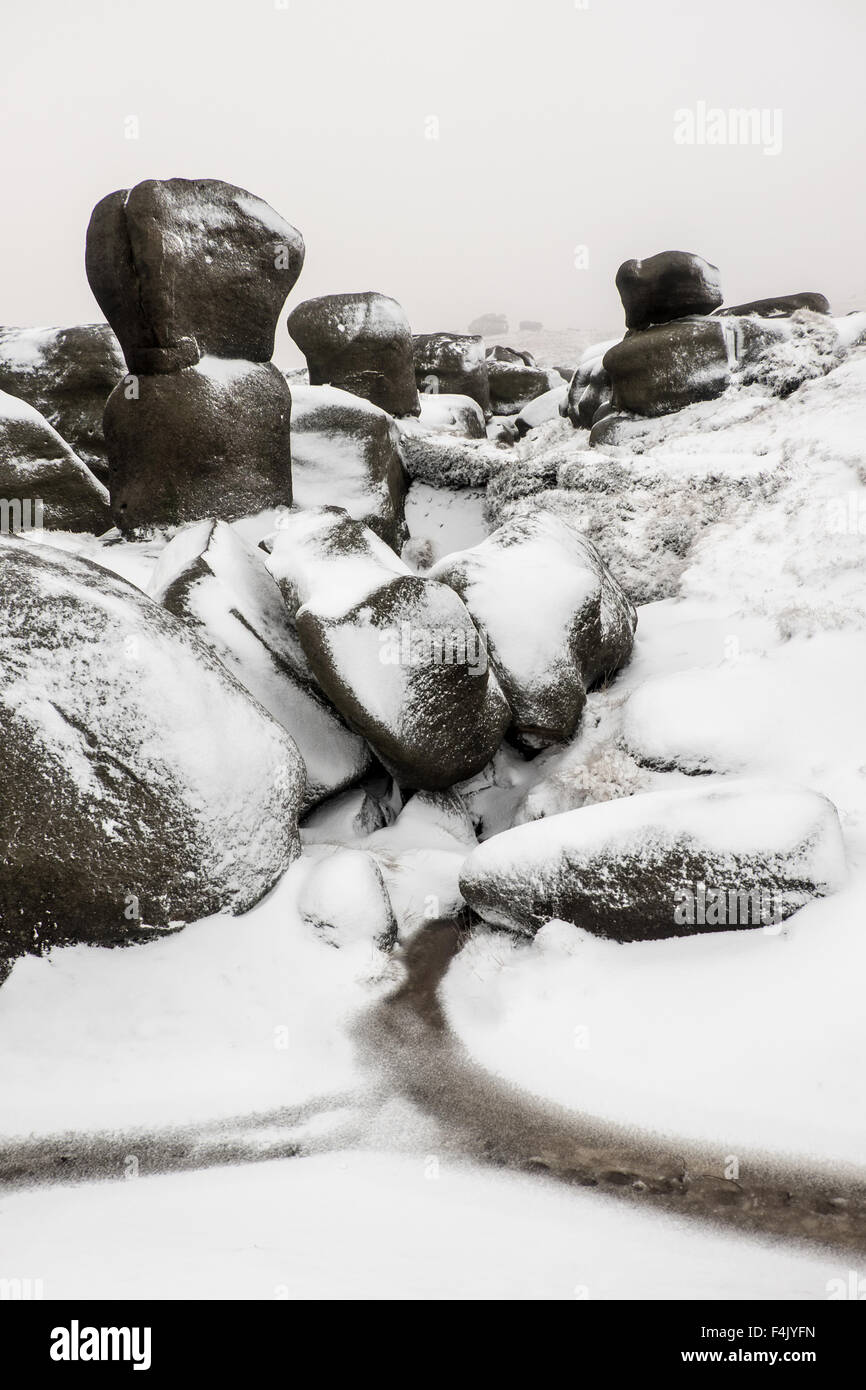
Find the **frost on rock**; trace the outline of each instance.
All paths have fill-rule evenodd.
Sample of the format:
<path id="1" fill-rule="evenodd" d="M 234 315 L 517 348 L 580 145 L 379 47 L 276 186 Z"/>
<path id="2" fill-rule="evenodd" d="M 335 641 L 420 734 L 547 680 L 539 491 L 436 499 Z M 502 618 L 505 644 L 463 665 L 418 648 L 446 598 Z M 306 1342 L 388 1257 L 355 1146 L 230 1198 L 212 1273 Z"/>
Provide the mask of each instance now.
<path id="1" fill-rule="evenodd" d="M 469 905 L 489 923 L 532 934 L 553 918 L 569 922 L 599 936 L 631 942 L 743 927 L 775 927 L 810 900 L 842 888 L 848 872 L 837 811 L 828 799 L 812 791 L 746 779 L 701 779 L 700 785 L 640 794 L 549 817 L 487 839 L 466 861 L 459 884 Z"/>
<path id="2" fill-rule="evenodd" d="M 273 538 L 268 564 L 294 617 L 303 647 L 319 685 L 350 725 L 367 739 L 377 756 L 400 784 L 411 788 L 442 789 L 471 775 L 488 761 L 503 736 L 509 713 L 497 681 L 488 669 L 486 649 L 462 601 L 445 586 L 414 574 L 381 540 L 337 507 L 290 514 Z"/>
<path id="3" fill-rule="evenodd" d="M 401 434 L 401 448 L 407 472 L 412 480 L 444 488 L 476 488 L 485 485 L 509 457 L 508 448 L 486 438 L 468 438 L 450 433 L 412 429 Z"/>
<path id="4" fill-rule="evenodd" d="M 636 621 L 635 609 L 602 560 L 593 544 L 559 516 L 543 513 L 509 521 L 474 549 L 446 557 L 431 568 L 431 577 L 451 586 L 462 597 L 477 626 L 485 634 L 489 655 L 511 710 L 513 730 L 520 740 L 535 749 L 573 736 L 592 683 L 615 672 L 629 657 Z"/>
<path id="5" fill-rule="evenodd" d="M 278 587 L 264 563 L 263 553 L 248 546 L 228 524 L 210 519 L 180 530 L 162 553 L 148 591 L 173 614 L 189 623 L 218 658 L 294 739 L 306 767 L 306 808 L 360 779 L 370 765 L 370 754 L 365 742 L 345 726 L 315 684 Z"/>
<path id="6" fill-rule="evenodd" d="M 147 928 L 182 924 L 218 911 L 243 913 L 271 888 L 298 852 L 297 816 L 303 794 L 304 770 L 294 742 L 245 691 L 188 628 L 132 586 L 98 566 L 55 549 L 2 538 L 0 715 L 8 781 L 2 812 L 3 869 L 0 873 L 0 938 L 7 957 L 75 941 L 112 944 L 142 937 Z"/>

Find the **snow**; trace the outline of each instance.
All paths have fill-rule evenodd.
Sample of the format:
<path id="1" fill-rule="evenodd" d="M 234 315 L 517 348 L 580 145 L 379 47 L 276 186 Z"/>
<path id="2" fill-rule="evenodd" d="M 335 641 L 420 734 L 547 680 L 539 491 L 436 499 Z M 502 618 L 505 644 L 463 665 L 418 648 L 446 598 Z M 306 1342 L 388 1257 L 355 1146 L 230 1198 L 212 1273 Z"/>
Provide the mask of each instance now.
<path id="1" fill-rule="evenodd" d="M 322 933 L 325 940 L 336 946 L 361 942 L 385 945 L 393 935 L 396 926 L 381 872 L 374 858 L 361 850 L 335 847 L 308 865 L 308 871 L 299 895 L 299 907 L 302 917 Z"/>
<path id="2" fill-rule="evenodd" d="M 414 544 L 429 542 L 431 561 L 454 551 L 470 548 L 485 540 L 490 531 L 484 517 L 485 494 L 483 490 L 470 488 L 445 488 L 414 480 L 411 485 L 407 496 L 405 509 L 408 528 Z"/>
<path id="3" fill-rule="evenodd" d="M 851 1258 L 776 1246 L 664 1219 L 611 1200 L 562 1190 L 542 1179 L 492 1173 L 433 1153 L 391 1154 L 350 1148 L 340 1153 L 201 1172 L 11 1194 L 0 1202 L 6 1268 L 40 1271 L 46 1299 L 363 1300 L 489 1300 L 730 1299 L 826 1299 L 830 1279 L 847 1279 Z"/>
<path id="4" fill-rule="evenodd" d="M 5 1061 L 0 1078 L 0 1110 L 3 1138 L 72 1130 L 111 1131 L 200 1122 L 279 1109 L 360 1086 L 346 1025 L 353 1012 L 376 997 L 385 959 L 365 945 L 334 951 L 300 920 L 295 899 L 306 868 L 297 860 L 272 893 L 243 917 L 215 916 L 186 927 L 183 932 L 130 949 L 55 948 L 46 958 L 22 957 L 2 987 L 0 1046 Z"/>
<path id="5" fill-rule="evenodd" d="M 389 547 L 367 528 L 357 527 L 346 530 L 347 514 L 336 506 L 286 514 L 283 527 L 274 533 L 267 566 L 274 578 L 297 596 L 298 608 L 307 605 L 321 618 L 338 617 L 371 597 L 395 576 L 411 574 L 410 570 Z"/>

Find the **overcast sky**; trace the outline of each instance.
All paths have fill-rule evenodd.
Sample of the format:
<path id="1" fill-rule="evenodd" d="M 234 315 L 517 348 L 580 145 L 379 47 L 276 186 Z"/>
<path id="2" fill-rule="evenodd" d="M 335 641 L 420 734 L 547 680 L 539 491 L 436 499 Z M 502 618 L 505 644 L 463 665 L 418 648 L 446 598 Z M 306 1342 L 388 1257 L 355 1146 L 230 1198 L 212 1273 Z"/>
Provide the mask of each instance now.
<path id="1" fill-rule="evenodd" d="M 260 194 L 304 233 L 307 264 L 288 304 L 326 292 L 377 288 L 403 302 L 415 330 L 461 329 L 485 310 L 544 321 L 546 327 L 619 331 L 622 316 L 613 281 L 621 260 L 670 248 L 698 251 L 720 267 L 727 302 L 804 289 L 824 291 L 838 312 L 866 305 L 863 64 L 866 53 L 866 1 L 854 0 L 467 0 L 47 0 L 5 0 L 1 23 L 6 111 L 0 132 L 4 178 L 3 323 L 62 325 L 101 318 L 83 272 L 84 237 L 92 205 L 105 193 L 149 177 L 218 177 Z M 746 107 L 782 114 L 771 139 L 754 144 L 677 143 L 675 112 L 688 111 L 707 135 L 707 112 Z M 284 315 L 278 333 L 279 359 L 288 360 Z"/>

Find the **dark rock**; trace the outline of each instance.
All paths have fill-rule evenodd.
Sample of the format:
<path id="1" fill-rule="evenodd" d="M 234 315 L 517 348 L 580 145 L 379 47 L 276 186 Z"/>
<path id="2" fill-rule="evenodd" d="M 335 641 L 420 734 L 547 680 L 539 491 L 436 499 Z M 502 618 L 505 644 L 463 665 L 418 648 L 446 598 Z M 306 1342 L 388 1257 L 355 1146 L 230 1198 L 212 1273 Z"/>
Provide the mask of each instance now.
<path id="1" fill-rule="evenodd" d="M 414 367 L 419 391 L 426 393 L 456 394 L 469 396 L 479 404 L 488 419 L 491 413 L 487 366 L 483 341 L 479 336 L 461 335 L 442 333 L 415 335 L 413 339 Z"/>
<path id="2" fill-rule="evenodd" d="M 392 416 L 363 398 L 334 388 L 319 386 L 295 386 L 292 391 L 291 443 L 292 449 L 292 486 L 295 505 L 302 508 L 332 505 L 343 506 L 352 517 L 367 526 L 399 553 L 408 535 L 403 509 L 408 483 L 400 451 L 400 431 Z"/>
<path id="3" fill-rule="evenodd" d="M 616 283 L 625 311 L 626 326 L 630 329 L 639 329 L 692 315 L 708 314 L 722 303 L 718 269 L 697 255 L 676 251 L 666 251 L 643 260 L 630 260 L 623 263 L 617 272 Z"/>
<path id="4" fill-rule="evenodd" d="M 831 311 L 830 303 L 823 294 L 812 292 L 803 292 L 795 294 L 758 300 L 744 304 L 713 310 L 716 316 L 743 316 L 752 315 L 767 318 L 789 317 L 799 310 L 805 309 L 818 313 L 829 315 Z"/>
<path id="5" fill-rule="evenodd" d="M 288 317 L 288 332 L 306 357 L 311 385 L 331 385 L 367 399 L 394 416 L 417 415 L 419 408 L 413 363 L 411 330 L 404 311 L 396 301 L 379 293 L 370 291 L 325 296 L 302 302 Z"/>
<path id="6" fill-rule="evenodd" d="M 210 356 L 193 367 L 171 374 L 144 375 L 125 379 L 114 389 L 105 408 L 104 425 L 109 461 L 111 508 L 115 522 L 124 533 L 138 533 L 217 515 L 227 521 L 292 503 L 290 435 L 291 394 L 284 377 L 272 363 L 230 362 Z"/>
<path id="7" fill-rule="evenodd" d="M 679 320 L 629 335 L 604 355 L 603 364 L 612 382 L 612 407 L 616 411 L 653 416 L 667 413 L 697 402 L 712 399 L 722 394 L 737 374 L 758 361 L 760 357 L 785 331 L 782 325 L 752 317 L 738 319 L 700 316 Z"/>
<path id="8" fill-rule="evenodd" d="M 559 384 L 558 373 L 512 361 L 488 358 L 487 363 L 491 405 L 493 415 L 516 415 L 531 401 Z"/>
<path id="9" fill-rule="evenodd" d="M 46 528 L 100 534 L 112 526 L 107 490 L 34 407 L 17 396 L 0 392 L 0 533 Z"/>
<path id="10" fill-rule="evenodd" d="M 509 521 L 476 547 L 446 556 L 431 569 L 430 577 L 450 586 L 460 595 L 479 630 L 485 633 L 490 660 L 512 712 L 512 730 L 521 744 L 533 749 L 572 738 L 584 707 L 588 690 L 600 677 L 612 675 L 630 656 L 637 619 L 635 609 L 602 560 L 593 543 L 560 517 L 545 512 Z"/>
<path id="11" fill-rule="evenodd" d="M 64 328 L 0 328 L 0 389 L 19 397 L 35 407 L 68 443 L 80 459 L 104 481 L 107 477 L 107 463 L 102 425 L 103 410 L 107 397 L 126 371 L 122 354 L 114 334 L 107 324 L 90 324 Z"/>
<path id="12" fill-rule="evenodd" d="M 444 789 L 473 775 L 488 762 L 499 745 L 510 717 L 498 683 L 488 668 L 486 648 L 460 598 L 445 585 L 412 573 L 378 538 L 338 508 L 324 508 L 317 512 L 292 512 L 285 527 L 274 535 L 268 565 L 282 590 L 306 654 L 321 688 L 350 725 L 365 738 L 400 786 L 432 790 Z"/>
<path id="13" fill-rule="evenodd" d="M 811 900 L 841 888 L 846 878 L 845 852 L 836 808 L 825 797 L 810 791 L 735 779 L 701 779 L 699 785 L 626 797 L 547 817 L 491 837 L 468 856 L 461 873 L 460 888 L 469 906 L 489 923 L 532 934 L 552 919 L 564 920 L 592 933 L 626 943 L 777 924 Z"/>
<path id="14" fill-rule="evenodd" d="M 258 197 L 223 181 L 173 179 L 165 181 L 149 180 L 106 196 L 94 209 L 87 232 L 86 271 L 93 294 L 120 341 L 130 372 L 147 374 L 179 370 L 193 365 L 204 355 L 266 363 L 272 357 L 275 329 L 280 310 L 300 273 L 304 258 L 303 236 Z"/>
<path id="15" fill-rule="evenodd" d="M 297 815 L 303 789 L 303 769 L 295 744 L 184 625 L 134 587 L 96 564 L 46 546 L 0 537 L 0 717 L 6 784 L 0 812 L 0 954 L 9 958 L 66 943 L 119 944 L 219 912 L 243 913 L 270 890 L 298 852 Z"/>
<path id="16" fill-rule="evenodd" d="M 568 388 L 566 404 L 566 414 L 575 428 L 590 429 L 598 411 L 610 404 L 612 388 L 610 376 L 601 358 L 595 360 L 584 368 L 579 368 Z"/>

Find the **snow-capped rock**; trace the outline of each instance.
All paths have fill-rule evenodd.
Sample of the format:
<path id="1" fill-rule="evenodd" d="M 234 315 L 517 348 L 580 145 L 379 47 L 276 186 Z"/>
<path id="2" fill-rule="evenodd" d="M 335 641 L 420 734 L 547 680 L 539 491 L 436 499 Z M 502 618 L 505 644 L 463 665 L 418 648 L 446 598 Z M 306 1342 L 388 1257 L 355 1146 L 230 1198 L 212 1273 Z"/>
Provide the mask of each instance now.
<path id="1" fill-rule="evenodd" d="M 289 333 L 306 358 L 311 385 L 330 385 L 364 398 L 395 416 L 418 414 L 419 405 L 413 366 L 411 329 L 403 309 L 395 300 L 377 292 L 367 291 L 359 293 L 332 294 L 304 301 L 293 310 L 288 319 Z"/>
<path id="2" fill-rule="evenodd" d="M 708 314 L 723 303 L 718 268 L 697 255 L 678 251 L 664 251 L 643 260 L 628 260 L 619 267 L 616 276 L 616 283 L 624 308 L 627 329 L 641 329 L 687 316 Z"/>
<path id="3" fill-rule="evenodd" d="M 304 804 L 307 808 L 359 780 L 370 765 L 370 752 L 363 740 L 349 730 L 324 698 L 313 679 L 276 582 L 266 568 L 262 551 L 252 549 L 226 522 L 209 519 L 182 529 L 163 551 L 152 578 L 148 592 L 168 610 L 191 625 L 201 639 L 295 741 L 307 771 Z"/>
<path id="4" fill-rule="evenodd" d="M 494 416 L 516 415 L 538 397 L 562 384 L 557 371 L 526 364 L 523 360 L 501 359 L 488 356 L 487 365 L 491 409 Z"/>
<path id="5" fill-rule="evenodd" d="M 545 513 L 508 522 L 475 548 L 445 557 L 431 568 L 430 575 L 459 592 L 478 628 L 485 634 L 490 659 L 512 711 L 513 730 L 526 745 L 537 748 L 572 737 L 584 706 L 587 689 L 600 677 L 614 673 L 629 657 L 636 623 L 635 609 L 602 560 L 593 543 L 562 519 Z"/>
<path id="6" fill-rule="evenodd" d="M 402 786 L 428 789 L 443 789 L 471 775 L 487 762 L 501 740 L 510 715 L 497 681 L 488 669 L 486 648 L 461 600 L 444 585 L 414 574 L 381 540 L 337 507 L 288 514 L 285 527 L 274 534 L 268 565 L 284 595 L 312 669 L 322 689 L 351 726 L 367 739 L 377 756 Z"/>
<path id="7" fill-rule="evenodd" d="M 403 514 L 407 480 L 400 451 L 398 426 L 391 415 L 359 396 L 328 386 L 293 386 L 292 391 L 291 436 L 292 488 L 295 505 L 304 508 L 336 504 L 367 526 L 398 552 L 408 535 Z"/>
<path id="8" fill-rule="evenodd" d="M 310 867 L 298 896 L 298 907 L 302 918 L 320 931 L 327 943 L 339 947 L 366 941 L 386 951 L 394 944 L 397 934 L 397 924 L 379 865 L 372 855 L 360 849 L 336 848 L 322 853 Z"/>
<path id="9" fill-rule="evenodd" d="M 0 390 L 0 505 L 4 510 L 0 523 L 2 533 L 44 528 L 101 533 L 111 528 L 108 491 L 35 407 L 16 396 Z"/>
<path id="10" fill-rule="evenodd" d="M 107 397 L 126 371 L 124 360 L 114 333 L 107 324 L 87 324 L 64 328 L 0 328 L 0 390 L 7 391 L 34 406 L 70 446 L 79 458 L 104 482 L 107 478 L 107 462 L 102 425 L 103 410 Z"/>
<path id="11" fill-rule="evenodd" d="M 515 427 L 517 434 L 521 437 L 538 426 L 560 415 L 568 394 L 568 387 L 561 383 L 536 398 L 524 407 L 515 418 Z"/>
<path id="12" fill-rule="evenodd" d="M 393 823 L 368 836 L 363 845 L 375 858 L 381 870 L 396 918 L 401 939 L 406 939 L 426 923 L 461 912 L 466 906 L 459 886 L 459 875 L 467 854 L 478 842 L 463 799 L 454 790 L 443 793 L 418 793 L 411 797 Z"/>
<path id="13" fill-rule="evenodd" d="M 812 791 L 746 779 L 703 779 L 696 785 L 626 797 L 553 816 L 494 835 L 469 856 L 461 873 L 460 888 L 470 907 L 491 924 L 532 934 L 550 920 L 564 920 L 595 934 L 625 942 L 681 936 L 710 931 L 760 927 L 772 930 L 811 899 L 842 888 L 848 873 L 837 811 L 828 799 Z"/>
<path id="14" fill-rule="evenodd" d="M 0 818 L 3 858 L 0 876 L 0 953 L 10 957 L 67 942 L 120 943 L 221 911 L 243 913 L 268 891 L 298 853 L 297 815 L 303 794 L 304 768 L 292 739 L 268 716 L 186 626 L 128 583 L 91 562 L 20 539 L 0 538 L 0 719 L 7 781 Z"/>
<path id="15" fill-rule="evenodd" d="M 149 180 L 105 196 L 94 209 L 87 232 L 86 271 L 92 291 L 121 344 L 130 373 L 170 372 L 194 365 L 202 355 L 267 363 L 273 354 L 275 328 L 282 305 L 299 276 L 304 260 L 303 236 L 263 200 L 241 188 L 218 180 Z"/>
<path id="16" fill-rule="evenodd" d="M 421 411 L 417 420 L 405 420 L 401 422 L 401 430 L 404 434 L 411 430 L 450 434 L 468 438 L 484 438 L 486 429 L 484 412 L 478 402 L 468 395 L 437 392 L 433 391 L 420 394 Z"/>
<path id="17" fill-rule="evenodd" d="M 154 527 L 170 527 L 216 515 L 228 521 L 292 503 L 290 432 L 291 394 L 284 377 L 274 365 L 207 356 L 188 369 L 123 379 L 111 394 L 105 407 L 104 428 L 110 467 L 111 510 L 115 523 L 123 533 L 145 532 Z"/>

